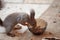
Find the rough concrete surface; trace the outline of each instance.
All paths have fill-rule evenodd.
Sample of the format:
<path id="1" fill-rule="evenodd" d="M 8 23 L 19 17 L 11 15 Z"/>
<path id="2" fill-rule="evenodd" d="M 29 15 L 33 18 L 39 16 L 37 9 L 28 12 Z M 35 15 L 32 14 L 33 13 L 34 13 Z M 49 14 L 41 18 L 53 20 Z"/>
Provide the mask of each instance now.
<path id="1" fill-rule="evenodd" d="M 42 38 L 47 37 L 51 37 L 60 38 L 60 2 L 59 4 L 60 0 L 55 0 L 51 6 L 42 14 L 39 18 L 43 19 L 48 23 L 46 31 L 43 35 L 36 36 L 34 35 L 28 30 L 23 34 L 22 33 L 19 37 L 15 36 L 17 37 L 10 37 L 5 34 L 0 34 L 0 40 L 42 40 Z"/>
<path id="2" fill-rule="evenodd" d="M 43 13 L 42 16 L 39 17 L 41 18 L 48 22 L 47 31 L 48 31 L 52 32 L 55 36 L 60 37 L 60 2 L 59 4 L 60 0 L 55 0 L 48 10 Z"/>

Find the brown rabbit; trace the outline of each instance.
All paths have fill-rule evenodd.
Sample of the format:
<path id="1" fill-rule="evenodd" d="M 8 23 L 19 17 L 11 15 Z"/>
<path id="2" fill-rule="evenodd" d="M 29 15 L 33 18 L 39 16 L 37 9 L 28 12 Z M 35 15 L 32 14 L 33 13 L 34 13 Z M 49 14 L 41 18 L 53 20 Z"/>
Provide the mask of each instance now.
<path id="1" fill-rule="evenodd" d="M 47 22 L 45 20 L 41 19 L 35 19 L 34 16 L 35 18 L 35 14 L 34 10 L 31 10 L 30 14 L 31 12 L 30 19 L 28 27 L 29 31 L 33 33 L 35 35 L 40 35 L 44 33 L 46 29 L 47 25 Z"/>

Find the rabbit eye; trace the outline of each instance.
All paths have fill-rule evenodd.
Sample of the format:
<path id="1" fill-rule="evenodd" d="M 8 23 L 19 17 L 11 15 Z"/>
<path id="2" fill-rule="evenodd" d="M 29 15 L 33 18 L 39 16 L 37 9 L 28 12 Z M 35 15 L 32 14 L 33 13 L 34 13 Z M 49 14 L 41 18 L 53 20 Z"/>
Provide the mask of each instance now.
<path id="1" fill-rule="evenodd" d="M 21 29 L 23 27 L 19 26 L 21 27 L 17 27 L 17 29 Z"/>
<path id="2" fill-rule="evenodd" d="M 22 26 L 16 25 L 14 28 L 14 30 L 17 30 L 22 28 Z"/>

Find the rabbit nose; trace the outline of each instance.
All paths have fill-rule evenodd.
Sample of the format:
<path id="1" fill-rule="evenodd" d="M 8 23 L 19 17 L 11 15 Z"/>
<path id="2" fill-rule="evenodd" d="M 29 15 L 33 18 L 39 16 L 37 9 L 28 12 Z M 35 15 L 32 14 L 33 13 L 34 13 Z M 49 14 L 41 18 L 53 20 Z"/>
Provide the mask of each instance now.
<path id="1" fill-rule="evenodd" d="M 28 24 L 28 22 L 25 22 L 25 24 Z"/>

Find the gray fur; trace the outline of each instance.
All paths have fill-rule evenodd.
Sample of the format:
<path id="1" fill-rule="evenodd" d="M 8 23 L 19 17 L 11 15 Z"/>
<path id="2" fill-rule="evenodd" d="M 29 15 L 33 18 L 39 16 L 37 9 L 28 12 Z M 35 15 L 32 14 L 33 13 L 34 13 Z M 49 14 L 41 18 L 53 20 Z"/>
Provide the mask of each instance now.
<path id="1" fill-rule="evenodd" d="M 19 23 L 23 25 L 25 25 L 25 22 L 28 22 L 27 26 L 28 25 L 30 24 L 32 27 L 36 27 L 36 21 L 34 17 L 35 17 L 35 13 L 33 9 L 30 13 L 30 15 L 29 15 L 26 13 L 13 13 L 7 16 L 3 22 L 3 26 L 5 26 L 6 30 L 6 34 L 10 36 L 11 36 L 15 36 L 13 34 L 11 35 L 11 33 L 10 33 L 13 29 L 16 24 Z"/>
<path id="2" fill-rule="evenodd" d="M 29 18 L 29 16 L 25 13 L 15 13 L 8 15 L 5 19 L 3 23 L 4 27 L 5 26 L 7 34 L 8 33 L 9 33 L 17 23 L 21 23 L 22 24 L 28 20 Z"/>

